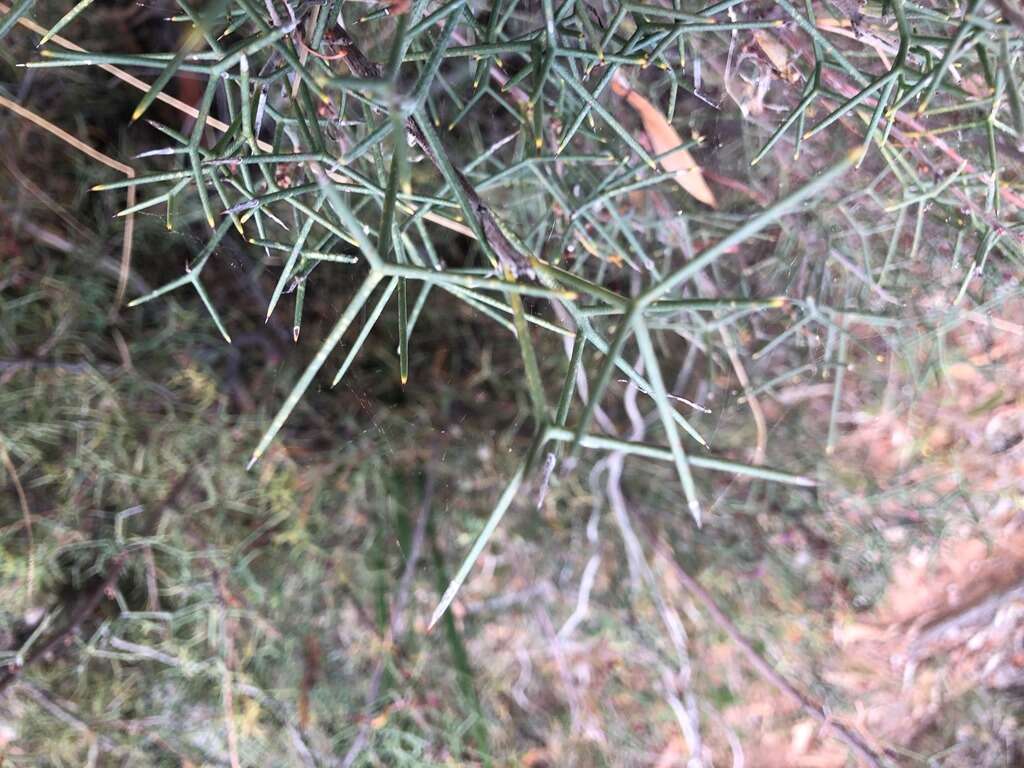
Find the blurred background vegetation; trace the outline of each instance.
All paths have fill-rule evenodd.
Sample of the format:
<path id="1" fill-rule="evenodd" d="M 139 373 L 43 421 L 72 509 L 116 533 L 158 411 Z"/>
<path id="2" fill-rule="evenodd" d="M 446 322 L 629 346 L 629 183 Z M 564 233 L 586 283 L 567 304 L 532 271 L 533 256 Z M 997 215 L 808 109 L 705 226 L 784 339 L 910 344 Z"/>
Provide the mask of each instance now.
<path id="1" fill-rule="evenodd" d="M 1024 372 L 1024 308 L 1020 287 L 1020 34 L 1011 3 L 909 3 L 924 69 L 957 43 L 951 75 L 918 126 L 894 122 L 860 167 L 696 277 L 689 299 L 788 297 L 767 309 L 677 313 L 651 324 L 668 389 L 717 457 L 815 478 L 814 488 L 728 473 L 699 473 L 704 525 L 696 528 L 673 465 L 605 451 L 533 470 L 447 613 L 429 630 L 431 615 L 531 443 L 533 404 L 516 335 L 459 296 L 435 289 L 418 320 L 402 385 L 399 308 L 390 302 L 337 389 L 321 373 L 259 463 L 247 472 L 246 461 L 354 291 L 348 266 L 322 263 L 307 276 L 300 337 L 294 341 L 293 291 L 264 322 L 287 256 L 228 233 L 203 271 L 203 284 L 232 341 L 226 344 L 199 296 L 187 289 L 131 309 L 123 302 L 178 278 L 210 240 L 204 209 L 193 190 L 176 197 L 169 230 L 163 205 L 135 213 L 130 273 L 122 268 L 124 190 L 89 191 L 121 176 L 9 105 L 21 106 L 141 175 L 188 165 L 181 154 L 135 157 L 191 134 L 194 120 L 160 101 L 133 123 L 141 93 L 97 67 L 23 68 L 42 59 L 29 19 L 48 30 L 69 7 L 47 0 L 16 4 L 0 44 L 0 623 L 0 765 L 221 765 L 838 766 L 858 763 L 998 767 L 1024 760 L 1020 723 L 1024 685 Z M 667 172 L 618 177 L 631 150 L 604 122 L 583 122 L 579 154 L 613 153 L 580 172 L 529 170 L 534 130 L 549 155 L 582 101 L 564 79 L 542 87 L 542 116 L 514 101 L 512 56 L 498 69 L 485 57 L 480 100 L 480 62 L 455 60 L 439 67 L 426 106 L 459 168 L 476 161 L 489 206 L 549 260 L 568 241 L 564 267 L 631 297 L 861 145 L 873 110 L 862 105 L 794 151 L 794 139 L 864 86 L 820 50 L 822 34 L 864 78 L 884 75 L 900 47 L 892 9 L 841 1 L 810 4 L 731 3 L 716 18 L 737 28 L 695 33 L 659 67 L 622 69 L 688 142 L 718 207 Z M 189 41 L 181 4 L 98 0 L 59 33 L 88 50 L 132 55 L 176 51 Z M 469 3 L 452 45 L 482 38 L 497 11 L 528 28 L 543 28 L 548 14 L 593 45 L 625 4 Z M 594 417 L 598 430 L 633 441 L 666 442 L 650 395 L 617 375 Z M 280 16 L 339 10 L 344 27 L 381 63 L 407 5 L 278 3 Z M 645 151 L 661 155 L 649 115 L 610 87 L 600 101 Z M 530 335 L 548 397 L 555 399 L 571 345 L 542 332 Z M 428 243 L 452 267 L 486 264 L 470 240 L 441 228 Z M 323 117 L 342 153 L 370 129 L 355 97 L 346 113 Z M 751 162 L 817 80 L 824 100 L 752 167 Z M 623 186 L 571 224 L 558 200 L 585 200 L 613 175 Z M 203 75 L 180 70 L 164 91 L 199 104 Z M 414 191 L 441 196 L 440 178 L 425 161 L 411 164 Z M 361 160 L 385 184 L 393 150 L 389 140 Z M 868 758 L 814 718 L 816 711 L 862 739 Z M 692 22 L 702 5 L 681 3 L 654 22 Z M 567 60 L 560 63 L 592 90 L 602 70 Z M 566 322 L 542 299 L 526 299 L 526 310 L 554 324 Z M 235 107 L 219 95 L 210 113 L 230 123 Z M 783 678 L 805 697 L 803 708 L 779 687 Z M 601 356 L 582 366 L 592 385 Z M 816 18 L 811 37 L 794 18 Z M 128 68 L 150 83 L 160 71 Z M 814 52 L 831 62 L 814 76 Z M 490 178 L 520 168 L 505 186 Z"/>

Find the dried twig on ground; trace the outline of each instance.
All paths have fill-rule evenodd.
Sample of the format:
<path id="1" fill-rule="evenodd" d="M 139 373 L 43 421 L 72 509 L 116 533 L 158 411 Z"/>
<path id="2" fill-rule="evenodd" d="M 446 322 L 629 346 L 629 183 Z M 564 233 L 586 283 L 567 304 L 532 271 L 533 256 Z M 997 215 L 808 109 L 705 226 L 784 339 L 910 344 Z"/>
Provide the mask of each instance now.
<path id="1" fill-rule="evenodd" d="M 750 641 L 746 638 L 703 586 L 679 565 L 671 549 L 660 541 L 654 540 L 654 548 L 682 585 L 708 613 L 720 629 L 724 631 L 740 650 L 757 673 L 765 680 L 798 705 L 830 735 L 846 744 L 858 757 L 862 763 L 873 768 L 882 768 L 889 763 L 871 747 L 855 732 L 833 719 L 822 706 L 780 674 L 767 660 L 756 651 Z"/>
<path id="2" fill-rule="evenodd" d="M 45 655 L 52 653 L 59 654 L 67 647 L 66 641 L 77 631 L 85 620 L 95 613 L 107 593 L 113 590 L 126 562 L 127 554 L 122 552 L 109 561 L 104 579 L 76 609 L 64 626 L 35 648 L 25 658 L 21 665 L 11 664 L 0 677 L 0 692 L 4 691 L 21 673 L 25 668 Z"/>

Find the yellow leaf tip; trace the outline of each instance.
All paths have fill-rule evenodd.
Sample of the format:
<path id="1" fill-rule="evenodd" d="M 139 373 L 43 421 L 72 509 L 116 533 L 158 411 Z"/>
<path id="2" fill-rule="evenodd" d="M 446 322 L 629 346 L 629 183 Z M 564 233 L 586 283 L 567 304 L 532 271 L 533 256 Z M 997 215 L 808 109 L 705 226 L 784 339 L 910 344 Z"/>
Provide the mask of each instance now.
<path id="1" fill-rule="evenodd" d="M 847 158 L 848 162 L 854 163 L 859 166 L 866 154 L 867 148 L 862 146 L 855 148 L 848 153 Z"/>

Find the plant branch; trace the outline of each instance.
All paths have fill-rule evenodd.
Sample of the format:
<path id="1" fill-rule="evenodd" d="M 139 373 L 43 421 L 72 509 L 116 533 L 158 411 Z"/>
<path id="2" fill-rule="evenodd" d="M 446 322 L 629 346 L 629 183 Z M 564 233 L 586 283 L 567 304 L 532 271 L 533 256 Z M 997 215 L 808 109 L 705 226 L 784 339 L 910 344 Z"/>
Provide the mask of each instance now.
<path id="1" fill-rule="evenodd" d="M 526 257 L 518 251 L 505 234 L 492 211 L 483 201 L 476 189 L 462 171 L 453 163 L 445 150 L 438 145 L 432 145 L 428 140 L 424 130 L 415 116 L 407 116 L 405 120 L 406 131 L 412 140 L 438 170 L 444 175 L 446 166 L 451 169 L 455 179 L 470 204 L 466 213 L 473 221 L 473 228 L 481 237 L 481 245 L 489 246 L 497 256 L 503 268 L 511 271 L 513 276 L 534 277 L 534 272 Z M 367 58 L 347 31 L 339 25 L 335 41 L 346 55 L 342 58 L 355 76 L 364 79 L 377 80 L 383 76 L 382 67 Z M 435 146 L 440 150 L 436 153 Z"/>

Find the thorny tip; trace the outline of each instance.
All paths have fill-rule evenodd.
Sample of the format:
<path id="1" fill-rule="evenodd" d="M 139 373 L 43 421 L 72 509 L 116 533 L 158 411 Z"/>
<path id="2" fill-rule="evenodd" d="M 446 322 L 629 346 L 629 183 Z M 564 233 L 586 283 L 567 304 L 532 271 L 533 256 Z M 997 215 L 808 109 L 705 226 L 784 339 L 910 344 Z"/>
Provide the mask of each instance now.
<path id="1" fill-rule="evenodd" d="M 702 512 L 699 504 L 694 502 L 689 505 L 689 510 L 693 518 L 698 529 L 702 528 Z"/>

